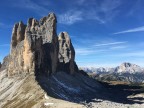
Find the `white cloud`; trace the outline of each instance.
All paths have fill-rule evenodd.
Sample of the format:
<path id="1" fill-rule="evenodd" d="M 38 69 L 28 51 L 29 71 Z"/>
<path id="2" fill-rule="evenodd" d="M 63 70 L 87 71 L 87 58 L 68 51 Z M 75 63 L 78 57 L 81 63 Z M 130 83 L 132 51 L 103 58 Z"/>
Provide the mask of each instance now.
<path id="1" fill-rule="evenodd" d="M 77 55 L 88 55 L 93 53 L 95 52 L 91 50 L 87 48 L 88 49 L 84 48 L 77 48 L 79 49 L 76 48 L 75 50 Z"/>
<path id="2" fill-rule="evenodd" d="M 83 8 L 79 9 L 72 10 L 68 10 L 68 11 L 64 13 L 59 15 L 58 18 L 59 16 L 59 23 L 70 25 L 75 23 L 79 21 L 86 20 L 95 20 L 101 24 L 105 24 L 106 22 L 110 21 L 118 15 L 118 11 L 117 9 L 121 4 L 120 0 L 106 0 L 99 2 L 101 3 L 96 3 L 98 2 L 94 0 L 90 2 L 87 2 L 85 5 L 85 0 L 81 0 L 76 4 L 82 4 Z M 90 9 L 87 9 L 88 8 Z"/>
<path id="3" fill-rule="evenodd" d="M 77 0 L 77 3 L 80 5 L 84 5 L 82 4 L 86 1 L 84 0 Z"/>
<path id="4" fill-rule="evenodd" d="M 106 12 L 112 11 L 118 7 L 120 6 L 121 2 L 120 0 L 104 0 L 102 3 L 100 9 L 101 7 L 101 11 Z"/>
<path id="5" fill-rule="evenodd" d="M 144 51 L 139 51 L 135 52 L 132 52 L 124 53 L 113 55 L 112 56 L 125 57 L 144 57 Z"/>
<path id="6" fill-rule="evenodd" d="M 102 67 L 108 68 L 106 67 L 110 68 L 118 66 L 118 65 L 122 63 L 112 63 L 108 62 L 106 63 L 92 62 L 76 62 L 78 63 L 78 67 L 89 67 L 89 68 L 93 67 L 97 68 Z"/>
<path id="7" fill-rule="evenodd" d="M 115 50 L 119 50 L 127 48 L 127 43 L 129 42 L 125 41 L 114 41 L 116 42 L 111 42 L 99 44 L 89 44 L 85 47 L 76 45 L 78 46 L 75 48 L 75 50 L 77 55 L 85 55 L 83 56 L 89 55 L 93 55 L 102 54 L 110 52 L 113 52 Z"/>
<path id="8" fill-rule="evenodd" d="M 97 46 L 95 47 L 107 46 L 112 45 L 123 44 L 127 43 L 127 41 L 122 41 L 124 42 L 115 42 L 109 43 L 97 44 L 93 46 Z"/>
<path id="9" fill-rule="evenodd" d="M 75 10 L 72 11 L 68 9 L 64 9 L 67 11 L 63 11 L 63 13 L 58 15 L 58 22 L 64 24 L 70 25 L 82 20 L 95 20 L 100 23 L 103 24 L 107 22 L 108 21 L 112 20 L 118 14 L 117 7 L 119 7 L 121 3 L 120 0 L 106 0 L 102 1 L 99 3 L 96 2 L 98 1 L 92 0 L 90 2 L 86 2 L 86 0 L 79 0 L 74 3 L 76 5 L 71 5 L 74 6 Z M 45 0 L 41 1 L 41 3 L 35 2 L 32 0 L 13 0 L 13 2 L 11 2 L 11 6 L 26 9 L 30 9 L 28 10 L 33 11 L 38 14 L 42 16 L 48 14 L 49 10 L 49 4 L 50 6 L 54 6 L 56 5 L 51 5 L 53 4 L 49 1 Z M 80 9 L 77 7 L 82 6 Z M 73 8 L 72 6 L 71 8 Z"/>
<path id="10" fill-rule="evenodd" d="M 74 11 L 69 11 L 63 14 L 59 15 L 58 14 L 58 19 L 59 23 L 70 25 L 75 23 L 76 22 L 83 20 L 82 16 L 82 12 L 80 11 L 76 11 L 72 10 Z"/>
<path id="11" fill-rule="evenodd" d="M 89 17 L 89 19 L 93 19 L 96 20 L 102 24 L 104 24 L 109 21 L 113 20 L 118 14 L 119 12 L 118 8 L 121 4 L 121 0 L 103 0 L 105 1 L 101 1 L 101 2 L 98 6 L 98 2 L 95 7 L 96 8 L 92 8 L 88 13 L 87 17 Z"/>
<path id="12" fill-rule="evenodd" d="M 113 33 L 114 35 L 117 34 L 121 34 L 134 32 L 144 32 L 144 26 L 140 27 L 139 27 L 127 30 L 119 32 Z"/>
<path id="13" fill-rule="evenodd" d="M 9 44 L 0 44 L 0 47 L 9 47 L 11 45 Z"/>
<path id="14" fill-rule="evenodd" d="M 13 25 L 5 24 L 0 22 L 0 28 L 11 28 L 12 26 Z"/>
<path id="15" fill-rule="evenodd" d="M 136 64 L 141 66 L 144 67 L 144 61 L 143 63 L 144 59 L 143 60 L 144 56 L 144 51 L 138 51 L 136 52 L 129 52 L 117 53 L 109 55 L 109 54 L 98 56 L 96 56 L 91 59 L 90 57 L 87 59 L 78 59 L 77 62 L 78 66 L 81 67 L 114 67 L 119 65 L 124 62 L 128 62 Z M 103 58 L 105 57 L 108 59 Z"/>
<path id="16" fill-rule="evenodd" d="M 110 48 L 111 50 L 122 49 L 127 48 L 127 46 L 115 46 Z"/>
<path id="17" fill-rule="evenodd" d="M 14 2 L 13 1 L 12 6 L 20 8 L 28 9 L 32 10 L 42 16 L 48 13 L 49 12 L 48 9 L 45 8 L 41 5 L 36 3 L 31 0 L 19 0 Z"/>
<path id="18" fill-rule="evenodd" d="M 106 51 L 108 50 L 99 49 L 101 50 L 95 50 L 92 48 L 77 48 L 79 49 L 76 48 L 75 50 L 77 55 L 87 55 L 100 53 Z"/>

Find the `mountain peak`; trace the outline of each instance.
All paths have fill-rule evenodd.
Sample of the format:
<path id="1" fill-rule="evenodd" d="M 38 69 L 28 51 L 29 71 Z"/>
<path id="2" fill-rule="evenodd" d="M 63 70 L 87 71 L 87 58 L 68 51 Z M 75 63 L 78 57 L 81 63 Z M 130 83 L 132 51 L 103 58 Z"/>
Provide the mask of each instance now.
<path id="1" fill-rule="evenodd" d="M 143 69 L 139 66 L 138 65 L 127 62 L 125 62 L 120 65 L 121 66 L 116 67 L 117 72 L 130 72 L 128 73 L 141 72 L 142 70 Z"/>
<path id="2" fill-rule="evenodd" d="M 72 74 L 79 71 L 75 62 L 75 51 L 71 42 L 71 40 L 67 32 L 64 32 L 60 33 L 59 38 L 61 38 L 61 40 L 59 40 L 57 35 L 56 28 L 57 19 L 54 13 L 50 13 L 49 15 L 40 19 L 40 21 L 39 21 L 34 18 L 29 18 L 26 26 L 21 20 L 20 22 L 15 24 L 13 28 L 12 34 L 10 54 L 8 58 L 8 63 L 7 67 L 8 71 L 8 76 L 11 76 L 21 74 L 36 73 L 34 74 L 44 73 L 48 75 L 49 75 L 58 71 L 63 71 Z"/>
<path id="3" fill-rule="evenodd" d="M 134 66 L 138 66 L 138 65 L 127 62 L 122 63 L 120 66 L 129 67 Z"/>

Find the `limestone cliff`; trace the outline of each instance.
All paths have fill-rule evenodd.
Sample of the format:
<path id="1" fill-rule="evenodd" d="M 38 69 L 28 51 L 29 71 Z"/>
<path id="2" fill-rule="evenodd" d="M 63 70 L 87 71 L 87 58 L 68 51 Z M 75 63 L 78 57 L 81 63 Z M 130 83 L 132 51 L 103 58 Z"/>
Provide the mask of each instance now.
<path id="1" fill-rule="evenodd" d="M 0 63 L 0 69 L 2 66 L 1 61 Z"/>
<path id="2" fill-rule="evenodd" d="M 66 72 L 70 72 L 71 74 L 76 71 L 78 71 L 78 69 L 76 65 L 75 64 L 75 60 L 74 62 L 75 58 L 75 51 L 73 46 L 71 42 L 71 40 L 67 32 L 63 32 L 61 33 L 60 33 L 58 38 L 59 42 L 59 56 L 58 54 L 59 62 L 59 70 L 66 71 Z"/>
<path id="3" fill-rule="evenodd" d="M 11 49 L 9 57 L 8 70 L 8 75 L 11 76 L 21 74 L 35 73 L 37 74 L 44 73 L 48 75 L 59 71 L 63 71 L 72 74 L 79 71 L 75 62 L 75 52 L 69 36 L 68 37 L 68 33 L 64 32 L 60 33 L 59 37 L 57 37 L 56 28 L 56 24 L 57 22 L 56 17 L 54 13 L 50 13 L 48 16 L 41 18 L 38 22 L 37 20 L 33 18 L 29 18 L 26 26 L 23 22 L 16 23 L 13 28 L 11 44 Z"/>

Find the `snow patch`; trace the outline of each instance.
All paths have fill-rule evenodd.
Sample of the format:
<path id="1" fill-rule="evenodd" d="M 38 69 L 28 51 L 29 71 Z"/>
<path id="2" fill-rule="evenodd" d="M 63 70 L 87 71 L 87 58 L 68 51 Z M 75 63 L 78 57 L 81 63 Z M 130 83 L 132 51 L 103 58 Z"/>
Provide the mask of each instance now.
<path id="1" fill-rule="evenodd" d="M 45 99 L 49 99 L 50 98 L 46 95 L 48 94 L 46 94 L 44 95 Z"/>
<path id="2" fill-rule="evenodd" d="M 49 106 L 55 104 L 53 103 L 44 103 L 45 106 Z"/>

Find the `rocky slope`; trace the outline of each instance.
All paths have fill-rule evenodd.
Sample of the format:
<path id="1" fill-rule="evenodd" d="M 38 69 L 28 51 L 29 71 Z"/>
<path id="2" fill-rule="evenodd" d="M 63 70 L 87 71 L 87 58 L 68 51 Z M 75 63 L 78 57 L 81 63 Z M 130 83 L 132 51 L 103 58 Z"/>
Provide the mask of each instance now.
<path id="1" fill-rule="evenodd" d="M 132 107 L 137 108 L 143 108 L 144 106 L 144 101 L 142 100 L 138 100 L 139 98 L 142 99 L 144 98 L 144 95 L 139 93 L 140 94 L 134 95 L 133 91 L 128 91 L 126 92 L 130 95 L 128 100 L 125 95 L 126 90 L 121 92 L 116 90 L 116 91 L 102 87 L 99 83 L 85 76 L 78 74 L 75 76 L 70 75 L 64 72 L 54 73 L 51 77 L 41 76 L 38 77 L 38 80 L 35 80 L 35 76 L 32 74 L 26 76 L 12 77 L 8 77 L 7 72 L 8 71 L 4 70 L 0 72 L 0 108 L 98 108 L 108 108 L 112 107 L 119 108 L 119 107 L 124 108 Z M 115 87 L 118 89 L 120 88 Z M 117 96 L 114 95 L 117 94 Z M 124 102 L 125 104 L 122 103 Z"/>
<path id="2" fill-rule="evenodd" d="M 72 76 L 64 72 L 60 72 L 55 74 L 50 77 L 42 76 L 38 76 L 36 81 L 35 76 L 32 74 L 26 76 L 16 77 L 7 77 L 7 73 L 6 70 L 0 72 L 0 108 L 44 108 L 46 107 L 46 103 L 53 103 L 52 107 L 53 107 L 59 108 L 63 104 L 67 104 L 63 106 L 65 108 L 69 107 L 69 105 L 74 108 L 76 108 L 73 106 L 83 106 L 81 105 L 76 105 L 78 104 L 72 105 L 75 103 L 69 103 L 71 102 L 80 103 L 80 102 L 94 98 L 96 95 L 92 95 L 97 93 L 97 96 L 100 96 L 97 92 L 99 92 L 101 88 L 101 85 L 95 81 L 94 80 L 82 75 L 78 74 L 76 76 Z M 70 102 L 62 101 L 62 100 L 66 100 Z M 59 99 L 63 99 L 61 100 L 57 100 Z"/>

